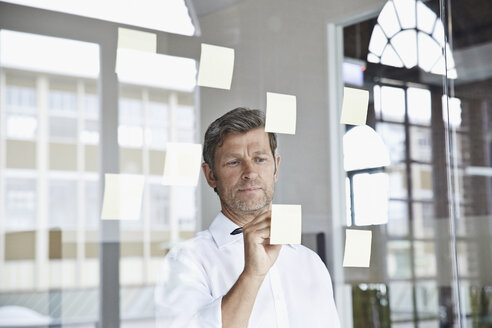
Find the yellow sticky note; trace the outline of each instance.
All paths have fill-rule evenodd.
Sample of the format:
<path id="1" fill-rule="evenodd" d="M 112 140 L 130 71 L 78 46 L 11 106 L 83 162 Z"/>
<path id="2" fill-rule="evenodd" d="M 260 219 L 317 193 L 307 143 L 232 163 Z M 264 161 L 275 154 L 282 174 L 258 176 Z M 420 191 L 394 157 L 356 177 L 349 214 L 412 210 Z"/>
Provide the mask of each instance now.
<path id="1" fill-rule="evenodd" d="M 372 235 L 372 231 L 368 230 L 359 230 L 347 229 L 346 231 L 345 250 L 343 264 L 344 267 L 369 267 L 370 263 Z"/>
<path id="2" fill-rule="evenodd" d="M 140 175 L 120 174 L 105 174 L 105 180 L 104 197 L 101 218 L 103 220 L 138 220 L 140 216 L 144 185 L 144 177 Z"/>
<path id="3" fill-rule="evenodd" d="M 201 44 L 201 53 L 198 77 L 198 85 L 201 86 L 230 90 L 232 79 L 233 74 L 235 53 L 234 49 L 212 45 L 206 44 Z"/>
<path id="4" fill-rule="evenodd" d="M 198 182 L 201 164 L 202 146 L 201 144 L 180 143 L 168 143 L 167 146 L 162 184 L 167 185 L 196 186 Z"/>
<path id="5" fill-rule="evenodd" d="M 296 205 L 272 204 L 272 212 L 270 234 L 270 244 L 301 244 L 302 224 L 302 209 L 301 205 Z"/>
<path id="6" fill-rule="evenodd" d="M 152 33 L 123 28 L 118 28 L 118 48 L 123 48 L 137 50 L 147 52 L 156 53 L 156 34 Z"/>
<path id="7" fill-rule="evenodd" d="M 342 111 L 341 115 L 340 124 L 359 125 L 366 125 L 369 96 L 369 92 L 366 90 L 344 87 L 344 91 Z"/>
<path id="8" fill-rule="evenodd" d="M 265 125 L 265 131 L 269 132 L 291 134 L 295 134 L 296 130 L 296 96 L 290 95 L 267 92 L 266 120 Z"/>

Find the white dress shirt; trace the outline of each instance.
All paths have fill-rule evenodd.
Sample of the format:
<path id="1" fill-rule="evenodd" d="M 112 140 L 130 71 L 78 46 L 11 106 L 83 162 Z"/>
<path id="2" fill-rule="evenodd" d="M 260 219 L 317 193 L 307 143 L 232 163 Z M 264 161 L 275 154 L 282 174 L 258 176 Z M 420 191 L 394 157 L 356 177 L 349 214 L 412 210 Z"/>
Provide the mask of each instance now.
<path id="1" fill-rule="evenodd" d="M 242 234 L 230 235 L 237 225 L 220 213 L 207 230 L 198 233 L 194 238 L 171 250 L 164 260 L 163 280 L 155 289 L 157 327 L 222 327 L 221 300 L 237 280 L 244 268 L 244 243 Z M 301 245 L 283 245 L 277 260 L 266 276 L 258 292 L 247 327 L 289 328 L 306 327 L 312 328 L 321 327 L 339 328 L 340 324 L 334 301 L 330 276 L 324 264 L 316 253 Z"/>

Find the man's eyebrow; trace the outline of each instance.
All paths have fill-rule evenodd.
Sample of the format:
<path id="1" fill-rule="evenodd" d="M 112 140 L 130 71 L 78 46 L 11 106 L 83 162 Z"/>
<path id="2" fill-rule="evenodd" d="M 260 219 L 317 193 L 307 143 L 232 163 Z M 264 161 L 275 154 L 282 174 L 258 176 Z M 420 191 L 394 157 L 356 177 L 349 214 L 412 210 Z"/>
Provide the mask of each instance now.
<path id="1" fill-rule="evenodd" d="M 258 151 L 257 151 L 252 154 L 254 155 L 266 155 L 270 154 L 270 152 L 262 150 Z"/>
<path id="2" fill-rule="evenodd" d="M 241 157 L 242 156 L 238 153 L 225 153 L 223 157 L 224 159 L 235 158 Z"/>

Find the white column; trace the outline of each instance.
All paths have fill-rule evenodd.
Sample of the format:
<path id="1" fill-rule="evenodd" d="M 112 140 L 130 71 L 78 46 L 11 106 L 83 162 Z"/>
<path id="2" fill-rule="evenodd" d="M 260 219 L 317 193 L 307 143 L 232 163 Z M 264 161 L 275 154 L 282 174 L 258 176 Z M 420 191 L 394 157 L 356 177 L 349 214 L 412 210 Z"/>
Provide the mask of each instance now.
<path id="1" fill-rule="evenodd" d="M 36 256 L 34 274 L 34 286 L 35 290 L 49 289 L 49 270 L 48 247 L 49 240 L 48 229 L 48 206 L 49 202 L 48 185 L 49 154 L 48 133 L 48 106 L 49 82 L 46 77 L 38 77 L 36 85 L 37 93 L 38 123 L 37 150 L 36 157 L 38 174 L 37 195 L 37 214 L 36 237 Z"/>
<path id="2" fill-rule="evenodd" d="M 147 137 L 148 119 L 149 93 L 147 89 L 144 89 L 142 93 L 143 113 L 143 146 L 142 150 L 143 162 L 143 174 L 145 179 L 143 201 L 143 207 L 144 211 L 142 220 L 143 238 L 143 283 L 147 284 L 151 282 L 151 269 L 152 271 L 150 260 L 151 260 L 150 253 L 151 242 L 150 225 L 150 195 L 149 176 L 150 172 L 149 165 L 149 141 Z"/>
<path id="3" fill-rule="evenodd" d="M 176 186 L 169 186 L 170 196 L 170 203 L 169 201 L 170 209 L 169 213 L 170 217 L 169 223 L 170 225 L 170 241 L 169 241 L 171 245 L 179 240 L 179 224 L 177 211 L 176 196 Z M 177 138 L 177 129 L 175 120 L 178 100 L 176 93 L 172 92 L 169 97 L 169 103 L 170 135 L 170 141 L 175 142 Z"/>
<path id="4" fill-rule="evenodd" d="M 5 96 L 6 88 L 6 79 L 5 72 L 0 72 L 0 94 L 3 95 L 0 99 L 0 124 L 4 124 L 0 128 L 0 291 L 8 287 L 4 285 L 5 277 L 5 205 L 5 179 L 6 157 L 6 135 L 5 131 L 6 127 L 6 114 L 5 116 L 6 106 Z"/>
<path id="5" fill-rule="evenodd" d="M 327 244 L 327 253 L 332 260 L 332 265 L 331 272 L 334 285 L 334 293 L 343 327 L 353 327 L 352 301 L 350 292 L 348 288 L 344 288 L 344 275 L 342 263 L 343 253 L 342 232 L 346 216 L 345 201 L 345 173 L 341 154 L 343 154 L 342 142 L 343 138 L 343 127 L 339 122 L 339 117 L 342 101 L 342 94 L 343 80 L 341 71 L 343 60 L 343 30 L 342 26 L 332 24 L 328 24 L 327 30 L 328 90 L 328 97 L 329 105 L 328 109 L 329 151 L 331 160 L 330 165 L 330 175 L 332 180 L 331 189 L 331 225 L 332 237 L 331 244 Z"/>
<path id="6" fill-rule="evenodd" d="M 85 95 L 85 86 L 83 80 L 78 80 L 77 83 L 77 159 L 77 205 L 76 238 L 76 256 L 75 279 L 75 286 L 81 286 L 83 282 L 83 269 L 85 254 L 85 202 L 84 204 L 85 194 L 84 190 L 85 178 L 84 172 L 85 168 L 85 146 L 81 139 L 81 136 L 84 130 L 85 120 L 85 105 L 84 101 Z"/>

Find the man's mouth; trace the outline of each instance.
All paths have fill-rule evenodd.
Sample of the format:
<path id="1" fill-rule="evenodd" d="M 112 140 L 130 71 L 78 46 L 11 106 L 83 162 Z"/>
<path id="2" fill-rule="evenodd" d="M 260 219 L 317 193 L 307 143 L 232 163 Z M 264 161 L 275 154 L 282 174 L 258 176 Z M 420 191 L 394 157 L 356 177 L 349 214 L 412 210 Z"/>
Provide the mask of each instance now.
<path id="1" fill-rule="evenodd" d="M 241 192 L 252 192 L 256 191 L 261 190 L 261 187 L 249 187 L 245 188 L 239 188 L 238 191 Z"/>

